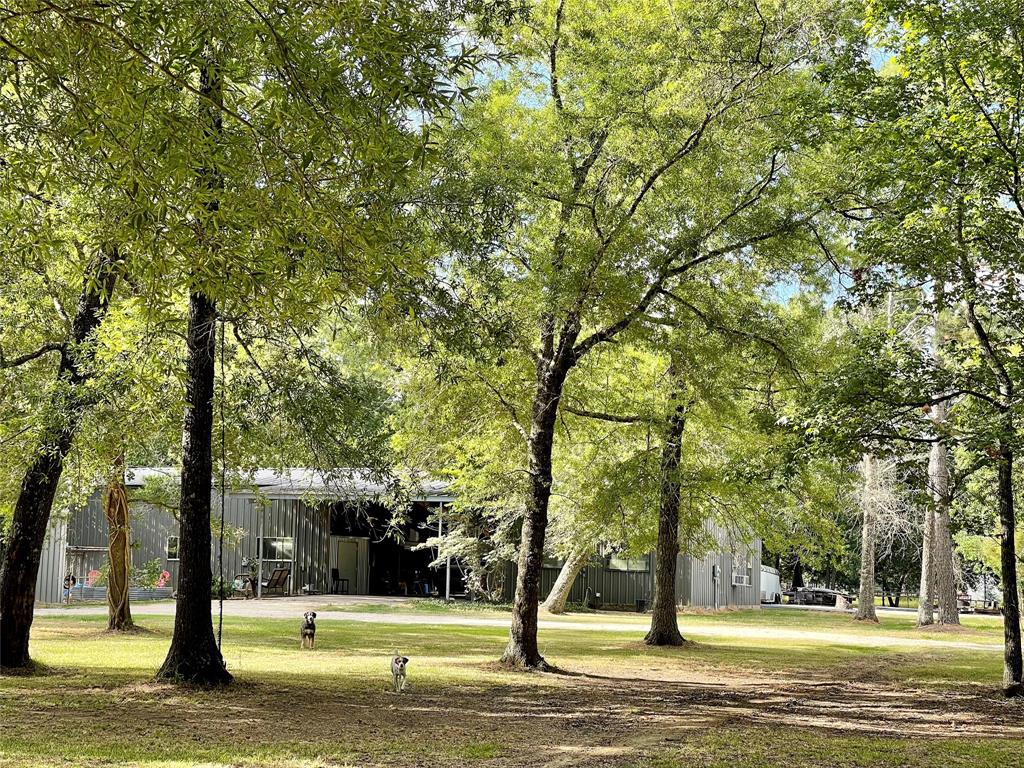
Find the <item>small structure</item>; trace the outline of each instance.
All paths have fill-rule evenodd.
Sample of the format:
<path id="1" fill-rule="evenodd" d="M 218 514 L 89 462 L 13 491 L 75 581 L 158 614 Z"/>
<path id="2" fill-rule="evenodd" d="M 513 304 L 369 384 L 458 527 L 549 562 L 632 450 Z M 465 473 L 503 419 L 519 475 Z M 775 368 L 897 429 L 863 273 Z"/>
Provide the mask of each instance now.
<path id="1" fill-rule="evenodd" d="M 712 609 L 758 607 L 760 603 L 761 545 L 759 538 L 749 542 L 736 541 L 722 528 L 709 524 L 708 529 L 718 543 L 714 549 L 701 557 L 680 554 L 677 562 L 676 589 L 677 601 L 680 606 Z M 642 610 L 651 604 L 654 593 L 653 553 L 635 558 L 628 558 L 613 554 L 598 555 L 595 562 L 583 569 L 571 589 L 568 602 L 597 607 L 609 607 Z M 540 593 L 542 601 L 553 587 L 562 563 L 556 560 L 548 560 L 542 569 Z M 505 580 L 505 600 L 511 600 L 514 594 L 516 569 L 513 563 Z"/>

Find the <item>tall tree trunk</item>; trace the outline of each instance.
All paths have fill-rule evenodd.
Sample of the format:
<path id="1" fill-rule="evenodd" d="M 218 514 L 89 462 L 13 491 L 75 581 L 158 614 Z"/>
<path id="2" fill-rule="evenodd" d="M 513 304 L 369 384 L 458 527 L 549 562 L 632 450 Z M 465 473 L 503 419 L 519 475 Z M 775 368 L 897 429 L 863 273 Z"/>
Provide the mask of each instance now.
<path id="1" fill-rule="evenodd" d="M 960 625 L 957 601 L 956 572 L 950 527 L 950 485 L 949 452 L 944 436 L 948 407 L 947 402 L 938 402 L 930 409 L 929 416 L 933 424 L 936 440 L 930 448 L 928 475 L 928 483 L 934 509 L 930 558 L 930 582 L 932 586 L 932 596 L 938 603 L 938 622 L 943 625 Z M 935 305 L 932 315 L 931 342 L 931 356 L 937 368 L 942 366 L 943 329 L 941 314 L 944 302 L 944 283 L 940 280 L 935 283 L 934 293 Z M 930 604 L 925 618 L 930 624 L 931 612 Z"/>
<path id="2" fill-rule="evenodd" d="M 580 573 L 590 560 L 594 547 L 588 543 L 575 549 L 563 565 L 549 594 L 541 606 L 543 610 L 555 614 L 564 613 L 567 602 L 573 586 Z"/>
<path id="3" fill-rule="evenodd" d="M 961 247 L 960 267 L 965 286 L 965 315 L 979 343 L 979 348 L 997 383 L 999 395 L 999 407 L 1002 413 L 1001 434 L 996 446 L 998 507 L 1000 526 L 1000 568 L 1003 591 L 1004 655 L 1003 690 L 1007 696 L 1024 695 L 1024 661 L 1022 655 L 1019 596 L 1017 574 L 1015 531 L 1015 508 L 1013 488 L 1013 452 L 1008 443 L 1017 433 L 1012 410 L 1015 403 L 1015 383 L 1002 361 L 977 311 L 976 302 L 976 274 L 965 255 L 962 206 L 958 213 L 958 243 Z"/>
<path id="4" fill-rule="evenodd" d="M 158 673 L 158 678 L 206 685 L 225 684 L 234 679 L 227 670 L 215 638 L 211 614 L 212 571 L 211 562 L 212 446 L 217 310 L 214 300 L 200 289 L 190 291 L 187 335 L 186 398 L 183 431 L 183 452 L 181 481 L 178 594 L 172 640 L 167 656 Z M 212 44 L 210 40 L 199 78 L 205 118 L 204 128 L 212 152 L 216 153 L 222 139 L 223 79 Z M 199 182 L 210 195 L 205 207 L 212 220 L 219 209 L 219 195 L 224 181 L 214 161 L 199 170 Z M 203 223 L 207 236 L 212 238 L 217 228 L 216 220 Z M 215 241 L 211 240 L 210 249 L 216 249 Z"/>
<path id="5" fill-rule="evenodd" d="M 29 666 L 29 641 L 40 558 L 52 508 L 66 457 L 77 433 L 88 401 L 83 385 L 90 376 L 89 368 L 95 354 L 91 338 L 102 321 L 116 283 L 118 254 L 116 249 L 104 247 L 85 270 L 82 292 L 73 319 L 69 343 L 62 352 L 56 382 L 51 393 L 40 445 L 27 468 L 15 506 L 8 537 L 6 554 L 0 572 L 0 667 L 18 668 Z"/>
<path id="6" fill-rule="evenodd" d="M 174 626 L 170 649 L 157 678 L 208 685 L 227 683 L 233 679 L 226 669 L 215 639 L 211 614 L 212 569 L 211 560 L 212 442 L 214 385 L 215 381 L 216 308 L 214 302 L 202 293 L 195 292 L 190 295 L 187 336 L 186 406 L 184 419 L 180 509 L 179 572 Z"/>
<path id="7" fill-rule="evenodd" d="M 875 582 L 875 553 L 877 532 L 876 487 L 876 472 L 873 455 L 865 454 L 862 459 L 862 470 L 864 487 L 863 498 L 863 509 L 862 540 L 860 574 L 860 584 L 857 609 L 854 616 L 854 620 L 878 621 L 874 604 Z"/>
<path id="8" fill-rule="evenodd" d="M 1012 479 L 1013 453 L 1009 447 L 1000 441 L 998 469 L 998 497 L 1000 528 L 1000 563 L 1003 597 L 1004 643 L 1004 663 L 1003 686 L 1006 696 L 1024 695 L 1024 662 L 1022 658 L 1022 649 L 1015 539 L 1015 508 Z"/>
<path id="9" fill-rule="evenodd" d="M 114 472 L 109 479 L 104 498 L 104 510 L 108 527 L 108 560 L 109 564 L 107 583 L 108 615 L 108 630 L 119 631 L 131 630 L 134 626 L 130 608 L 129 592 L 131 567 L 130 520 L 128 499 L 124 479 L 124 458 L 122 453 L 114 462 Z"/>
<path id="10" fill-rule="evenodd" d="M 682 453 L 682 439 L 685 428 L 686 408 L 682 393 L 677 386 L 672 398 L 675 405 L 667 423 L 661 457 L 660 474 L 659 525 L 656 551 L 655 588 L 651 625 L 644 641 L 647 645 L 678 646 L 685 642 L 679 630 L 677 618 L 676 577 L 679 551 L 679 528 L 680 488 L 679 469 Z M 678 376 L 674 360 L 669 372 L 671 378 Z"/>
<path id="11" fill-rule="evenodd" d="M 802 564 L 798 558 L 794 561 L 793 568 L 792 588 L 795 590 L 804 587 L 803 568 Z"/>
<path id="12" fill-rule="evenodd" d="M 938 603 L 938 623 L 942 625 L 960 625 L 957 600 L 956 573 L 950 527 L 950 513 L 948 449 L 941 439 L 931 445 L 929 467 L 929 485 L 934 505 L 931 566 L 933 581 L 933 594 Z M 945 421 L 946 403 L 940 403 L 932 409 L 933 419 L 938 426 Z"/>
<path id="13" fill-rule="evenodd" d="M 934 623 L 934 583 L 935 579 L 933 563 L 935 524 L 935 513 L 934 506 L 929 503 L 926 508 L 923 529 L 921 567 L 918 615 L 917 626 L 926 626 Z"/>
<path id="14" fill-rule="evenodd" d="M 532 409 L 531 427 L 528 438 L 528 469 L 530 476 L 530 484 L 522 527 L 517 579 L 509 641 L 502 658 L 502 663 L 514 667 L 532 669 L 546 669 L 548 665 L 538 651 L 537 628 L 540 582 L 552 481 L 552 454 L 558 406 L 568 368 L 556 358 L 543 356 L 538 363 L 538 383 Z"/>

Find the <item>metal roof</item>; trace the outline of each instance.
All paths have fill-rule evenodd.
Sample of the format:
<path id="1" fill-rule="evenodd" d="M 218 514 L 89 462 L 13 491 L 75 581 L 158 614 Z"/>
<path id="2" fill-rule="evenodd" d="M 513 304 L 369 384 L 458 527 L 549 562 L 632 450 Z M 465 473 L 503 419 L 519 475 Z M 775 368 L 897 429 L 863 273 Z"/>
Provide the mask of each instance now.
<path id="1" fill-rule="evenodd" d="M 414 501 L 448 502 L 455 500 L 446 482 L 428 479 L 403 482 L 397 478 L 385 479 L 364 469 L 340 469 L 325 471 L 306 468 L 286 468 L 282 469 L 259 469 L 232 475 L 229 485 L 244 493 L 246 489 L 272 496 L 317 496 L 344 499 L 365 499 L 400 494 Z M 126 484 L 131 487 L 142 487 L 148 480 L 159 477 L 177 480 L 181 471 L 175 467 L 133 467 L 126 471 Z"/>

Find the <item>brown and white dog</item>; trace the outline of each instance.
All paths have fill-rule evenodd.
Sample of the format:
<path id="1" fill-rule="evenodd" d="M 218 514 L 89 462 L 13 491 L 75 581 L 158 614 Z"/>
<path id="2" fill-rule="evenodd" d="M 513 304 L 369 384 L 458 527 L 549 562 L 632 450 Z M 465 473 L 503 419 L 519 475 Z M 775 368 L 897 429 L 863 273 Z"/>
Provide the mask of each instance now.
<path id="1" fill-rule="evenodd" d="M 312 650 L 315 646 L 315 640 L 316 626 L 315 624 L 316 612 L 308 611 L 303 616 L 303 622 L 300 628 L 300 648 L 306 648 L 308 639 L 308 647 Z"/>
<path id="2" fill-rule="evenodd" d="M 393 677 L 394 688 L 396 693 L 403 692 L 405 688 L 407 679 L 406 666 L 409 660 L 407 657 L 396 655 L 391 659 L 391 670 Z"/>

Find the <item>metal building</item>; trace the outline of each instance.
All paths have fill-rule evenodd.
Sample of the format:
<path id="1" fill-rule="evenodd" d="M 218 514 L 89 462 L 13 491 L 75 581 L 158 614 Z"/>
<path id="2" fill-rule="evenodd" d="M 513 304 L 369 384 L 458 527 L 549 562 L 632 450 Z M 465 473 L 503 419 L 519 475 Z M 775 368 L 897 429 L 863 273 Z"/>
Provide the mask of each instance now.
<path id="1" fill-rule="evenodd" d="M 712 609 L 760 606 L 761 541 L 757 539 L 747 542 L 732 538 L 724 529 L 708 525 L 718 544 L 714 550 L 700 558 L 680 554 L 677 561 L 676 594 L 679 605 Z M 570 591 L 569 602 L 614 607 L 636 607 L 641 600 L 649 608 L 654 595 L 653 553 L 639 558 L 625 558 L 614 555 L 599 556 L 581 572 Z M 547 596 L 554 584 L 562 564 L 556 561 L 549 561 L 543 567 L 541 579 L 541 600 Z M 515 586 L 515 569 L 514 565 L 506 578 L 506 599 L 512 599 Z"/>
<path id="2" fill-rule="evenodd" d="M 405 523 L 392 527 L 393 490 L 354 473 L 339 480 L 314 471 L 297 469 L 284 472 L 260 471 L 251 476 L 248 490 L 225 493 L 224 521 L 227 533 L 223 551 L 223 573 L 226 582 L 254 569 L 262 584 L 278 569 L 289 571 L 281 591 L 285 593 L 344 591 L 348 593 L 443 594 L 445 573 L 428 567 L 435 554 L 415 546 L 438 532 L 437 517 L 443 518 L 443 505 L 453 500 L 440 483 L 425 483 L 398 496 L 408 505 Z M 107 560 L 107 526 L 100 492 L 95 493 L 84 507 L 66 519 L 54 519 L 45 541 L 37 587 L 37 602 L 56 603 L 66 599 L 65 578 L 72 573 L 76 583 L 71 599 L 96 599 L 105 593 L 93 583 Z M 148 502 L 133 502 L 131 523 L 132 561 L 136 568 L 156 561 L 164 577 L 157 588 L 143 592 L 133 590 L 132 597 L 169 597 L 178 581 L 178 523 L 173 512 Z M 126 485 L 136 489 L 157 476 L 176 478 L 176 470 L 156 468 L 130 469 Z M 213 498 L 214 535 L 212 564 L 215 579 L 219 571 L 217 530 L 220 514 L 220 496 Z M 453 572 L 451 590 L 461 590 L 461 573 Z"/>
<path id="3" fill-rule="evenodd" d="M 391 490 L 354 472 L 338 480 L 310 470 L 296 469 L 281 472 L 262 470 L 252 474 L 248 490 L 226 493 L 224 521 L 228 532 L 222 556 L 225 582 L 250 571 L 249 563 L 254 561 L 259 583 L 266 583 L 276 570 L 288 570 L 280 592 L 416 595 L 456 595 L 466 591 L 461 570 L 429 567 L 437 553 L 417 545 L 440 532 L 445 504 L 455 501 L 442 483 L 430 482 L 396 495 Z M 69 573 L 76 579 L 71 599 L 103 599 L 106 591 L 94 581 L 107 560 L 107 526 L 100 492 L 68 519 L 54 519 L 44 545 L 36 593 L 38 603 L 57 603 L 66 599 L 65 580 Z M 711 608 L 759 605 L 760 542 L 736 543 L 720 528 L 709 527 L 719 546 L 703 558 L 679 555 L 676 589 L 680 605 Z M 132 599 L 170 597 L 178 581 L 178 524 L 173 512 L 151 503 L 133 502 L 131 530 L 133 566 L 154 564 L 164 576 L 155 588 L 131 590 Z M 641 600 L 649 605 L 653 595 L 653 556 L 627 559 L 607 554 L 585 569 L 572 587 L 570 602 L 633 607 Z M 177 470 L 157 468 L 130 469 L 126 483 L 137 490 L 153 479 L 177 480 Z M 542 570 L 541 595 L 546 596 L 557 577 L 560 564 L 549 561 Z M 391 528 L 393 506 L 398 498 L 408 508 L 403 523 Z M 515 565 L 509 564 L 504 597 L 511 601 L 515 584 Z M 218 575 L 217 538 L 214 534 L 212 568 Z M 215 493 L 212 517 L 219 522 L 220 498 Z"/>

